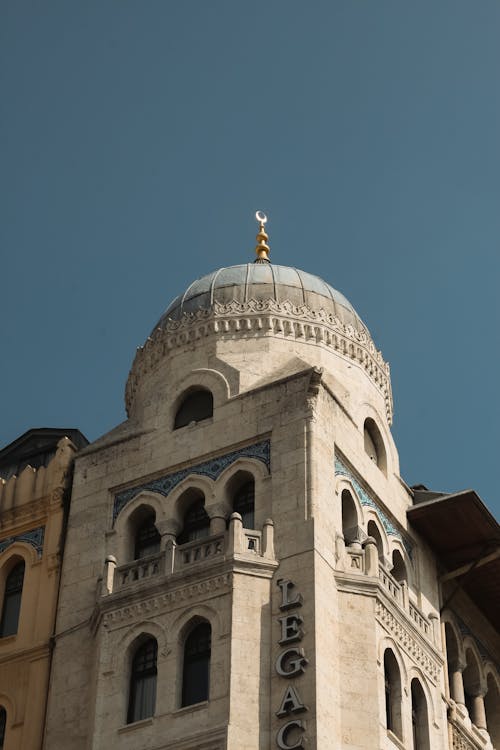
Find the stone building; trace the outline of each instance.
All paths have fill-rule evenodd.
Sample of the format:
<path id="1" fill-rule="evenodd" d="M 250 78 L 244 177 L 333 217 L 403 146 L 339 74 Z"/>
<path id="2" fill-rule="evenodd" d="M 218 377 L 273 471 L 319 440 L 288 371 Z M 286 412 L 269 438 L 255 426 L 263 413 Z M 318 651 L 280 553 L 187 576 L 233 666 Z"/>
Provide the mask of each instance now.
<path id="1" fill-rule="evenodd" d="M 79 453 L 76 462 L 59 603 L 45 737 L 46 750 L 256 750 L 285 749 L 434 750 L 500 749 L 499 527 L 474 492 L 447 496 L 419 487 L 410 489 L 400 477 L 398 455 L 390 430 L 393 407 L 389 368 L 361 320 L 345 297 L 313 274 L 270 263 L 264 222 L 258 233 L 257 261 L 218 270 L 192 283 L 169 307 L 134 360 L 126 388 L 127 420 Z"/>
<path id="2" fill-rule="evenodd" d="M 2 605 L 0 624 L 0 748 L 7 750 L 41 750 L 51 657 L 51 641 L 54 631 L 63 539 L 65 511 L 70 495 L 72 462 L 76 449 L 89 443 L 78 430 L 45 429 L 30 430 L 0 451 L 0 594 Z"/>

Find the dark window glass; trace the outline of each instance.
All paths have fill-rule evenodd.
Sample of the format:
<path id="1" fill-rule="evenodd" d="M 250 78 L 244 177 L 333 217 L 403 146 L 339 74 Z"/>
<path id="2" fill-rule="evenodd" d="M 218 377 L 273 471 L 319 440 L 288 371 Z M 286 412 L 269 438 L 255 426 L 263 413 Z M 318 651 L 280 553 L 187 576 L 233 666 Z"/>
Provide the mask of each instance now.
<path id="1" fill-rule="evenodd" d="M 6 726 L 6 721 L 7 717 L 6 715 L 6 711 L 4 707 L 0 707 L 0 750 L 4 747 L 5 734 Z"/>
<path id="2" fill-rule="evenodd" d="M 200 498 L 194 502 L 185 514 L 183 529 L 177 540 L 179 544 L 182 544 L 209 536 L 210 530 L 210 520 L 204 508 L 204 499 Z"/>
<path id="3" fill-rule="evenodd" d="M 152 638 L 144 642 L 137 650 L 133 658 L 131 672 L 129 706 L 128 710 L 127 723 L 135 722 L 153 716 L 155 708 L 156 696 L 157 668 L 157 641 Z"/>
<path id="4" fill-rule="evenodd" d="M 25 566 L 25 562 L 19 562 L 12 570 L 8 576 L 6 581 L 1 623 L 0 624 L 0 637 L 5 637 L 17 633 L 23 585 Z"/>
<path id="5" fill-rule="evenodd" d="M 209 692 L 209 682 L 211 647 L 211 626 L 207 623 L 202 623 L 193 629 L 185 642 L 184 653 L 182 695 L 182 707 L 208 700 Z"/>
<path id="6" fill-rule="evenodd" d="M 198 422 L 213 416 L 213 397 L 211 392 L 206 390 L 198 390 L 187 395 L 181 404 L 176 414 L 174 425 L 174 430 L 194 422 Z"/>
<path id="7" fill-rule="evenodd" d="M 233 510 L 242 516 L 243 527 L 249 529 L 254 529 L 254 504 L 255 494 L 254 481 L 250 480 L 243 485 L 237 492 L 234 499 Z"/>
<path id="8" fill-rule="evenodd" d="M 149 517 L 139 528 L 136 533 L 135 544 L 134 559 L 140 559 L 156 553 L 160 551 L 160 535 L 155 525 L 152 517 Z"/>

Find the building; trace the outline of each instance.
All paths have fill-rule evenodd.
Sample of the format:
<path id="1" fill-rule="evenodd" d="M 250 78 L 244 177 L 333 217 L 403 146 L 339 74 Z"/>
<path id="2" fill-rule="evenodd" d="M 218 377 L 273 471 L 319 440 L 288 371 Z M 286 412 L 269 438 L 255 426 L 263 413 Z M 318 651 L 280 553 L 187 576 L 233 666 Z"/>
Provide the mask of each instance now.
<path id="1" fill-rule="evenodd" d="M 474 492 L 446 497 L 422 487 L 410 489 L 400 477 L 398 455 L 390 430 L 393 408 L 389 368 L 350 302 L 315 275 L 269 263 L 264 217 L 260 215 L 256 262 L 218 270 L 194 282 L 171 304 L 134 360 L 126 388 L 127 420 L 79 453 L 76 459 L 57 620 L 44 747 L 48 750 L 198 750 L 341 749 L 488 750 L 500 748 L 499 527 Z"/>
<path id="2" fill-rule="evenodd" d="M 0 593 L 2 604 L 0 627 L 0 747 L 6 750 L 41 750 L 51 657 L 63 544 L 65 514 L 70 494 L 73 457 L 77 449 L 89 443 L 79 431 L 43 428 L 30 430 L 0 451 Z"/>

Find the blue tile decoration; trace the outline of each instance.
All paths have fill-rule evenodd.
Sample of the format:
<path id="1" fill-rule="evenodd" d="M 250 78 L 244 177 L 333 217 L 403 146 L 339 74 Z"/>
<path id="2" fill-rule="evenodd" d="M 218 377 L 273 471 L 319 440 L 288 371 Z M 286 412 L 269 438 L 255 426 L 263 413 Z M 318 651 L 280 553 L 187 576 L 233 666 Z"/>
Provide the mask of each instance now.
<path id="1" fill-rule="evenodd" d="M 361 505 L 370 507 L 374 509 L 387 534 L 397 537 L 402 543 L 411 561 L 413 550 L 412 545 L 401 534 L 394 526 L 384 512 L 380 509 L 376 503 L 361 486 L 352 473 L 342 462 L 338 457 L 335 457 L 335 474 L 347 477 L 354 488 Z"/>
<path id="2" fill-rule="evenodd" d="M 113 509 L 113 525 L 120 511 L 135 497 L 142 491 L 147 490 L 166 496 L 181 482 L 188 476 L 192 474 L 197 474 L 206 476 L 213 480 L 217 479 L 222 472 L 239 458 L 251 458 L 259 460 L 266 465 L 270 472 L 270 440 L 265 440 L 258 443 L 244 447 L 221 456 L 177 471 L 125 490 L 116 494 Z"/>
<path id="3" fill-rule="evenodd" d="M 0 553 L 3 552 L 16 541 L 28 543 L 35 549 L 39 558 L 42 556 L 44 538 L 45 526 L 41 526 L 24 533 L 9 537 L 0 541 Z"/>

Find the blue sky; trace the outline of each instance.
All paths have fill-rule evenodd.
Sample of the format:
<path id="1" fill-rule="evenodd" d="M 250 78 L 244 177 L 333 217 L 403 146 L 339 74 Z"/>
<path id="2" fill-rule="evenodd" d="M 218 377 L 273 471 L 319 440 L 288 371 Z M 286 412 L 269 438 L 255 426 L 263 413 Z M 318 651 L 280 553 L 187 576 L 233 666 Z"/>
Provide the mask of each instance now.
<path id="1" fill-rule="evenodd" d="M 500 505 L 496 477 L 500 415 L 498 395 L 500 301 L 497 291 L 500 273 L 500 4 L 495 0 L 389 0 L 299 1 L 169 0 L 48 0 L 44 3 L 7 0 L 0 5 L 0 206 L 1 289 L 0 446 L 34 426 L 78 427 L 92 440 L 124 419 L 123 390 L 132 358 L 171 299 L 195 278 L 215 268 L 253 259 L 256 208 L 268 212 L 273 261 L 315 272 L 344 293 L 364 319 L 391 367 L 395 405 L 394 431 L 404 480 L 449 492 L 473 486 L 499 517 Z"/>

